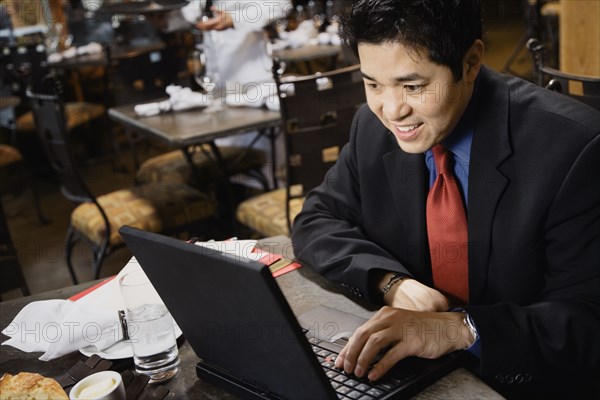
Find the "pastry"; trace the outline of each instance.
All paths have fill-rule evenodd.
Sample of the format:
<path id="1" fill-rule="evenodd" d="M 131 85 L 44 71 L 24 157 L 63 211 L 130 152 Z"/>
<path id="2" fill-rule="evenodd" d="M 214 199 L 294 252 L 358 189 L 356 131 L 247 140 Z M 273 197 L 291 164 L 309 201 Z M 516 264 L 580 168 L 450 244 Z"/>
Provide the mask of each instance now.
<path id="1" fill-rule="evenodd" d="M 50 378 L 46 378 L 39 374 L 26 372 L 21 372 L 14 376 L 7 373 L 0 378 L 0 400 L 63 400 L 68 400 L 68 396 L 56 380 Z"/>

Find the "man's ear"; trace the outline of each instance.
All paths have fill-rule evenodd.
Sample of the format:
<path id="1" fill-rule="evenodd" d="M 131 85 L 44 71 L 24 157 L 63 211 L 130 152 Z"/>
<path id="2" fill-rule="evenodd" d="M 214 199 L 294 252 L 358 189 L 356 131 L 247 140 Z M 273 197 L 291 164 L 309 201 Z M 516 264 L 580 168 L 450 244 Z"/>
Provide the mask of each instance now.
<path id="1" fill-rule="evenodd" d="M 483 42 L 479 39 L 476 39 L 466 53 L 464 57 L 463 66 L 463 73 L 465 77 L 467 82 L 474 82 L 477 76 L 483 61 L 484 49 L 485 47 Z"/>

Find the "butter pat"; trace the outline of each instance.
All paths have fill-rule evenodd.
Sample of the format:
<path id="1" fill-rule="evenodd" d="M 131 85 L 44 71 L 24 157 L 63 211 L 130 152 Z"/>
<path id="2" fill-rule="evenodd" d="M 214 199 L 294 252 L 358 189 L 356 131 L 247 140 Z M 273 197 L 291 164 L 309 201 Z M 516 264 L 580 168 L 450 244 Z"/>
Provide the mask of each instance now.
<path id="1" fill-rule="evenodd" d="M 91 384 L 83 388 L 79 393 L 78 397 L 81 399 L 95 399 L 104 396 L 110 392 L 114 386 L 116 382 L 114 379 L 109 377 L 99 381 Z"/>
<path id="2" fill-rule="evenodd" d="M 71 390 L 69 400 L 126 400 L 126 395 L 124 386 L 121 375 L 115 371 L 102 371 L 88 376 L 80 381 Z"/>

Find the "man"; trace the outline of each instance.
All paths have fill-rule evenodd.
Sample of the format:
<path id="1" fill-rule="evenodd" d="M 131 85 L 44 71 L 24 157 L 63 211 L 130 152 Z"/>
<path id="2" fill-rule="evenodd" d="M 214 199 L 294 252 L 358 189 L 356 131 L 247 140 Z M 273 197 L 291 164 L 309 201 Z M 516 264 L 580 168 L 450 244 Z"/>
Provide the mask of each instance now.
<path id="1" fill-rule="evenodd" d="M 554 396 L 584 394 L 599 380 L 600 356 L 600 113 L 579 102 L 512 77 L 502 76 L 482 66 L 484 50 L 479 0 L 442 1 L 358 0 L 342 24 L 343 39 L 358 53 L 364 78 L 368 106 L 357 111 L 348 142 L 322 184 L 307 196 L 302 213 L 295 219 L 292 237 L 296 256 L 357 296 L 387 305 L 355 333 L 338 358 L 335 366 L 373 381 L 383 376 L 397 361 L 408 356 L 436 358 L 453 351 L 466 349 L 479 359 L 478 374 L 507 396 Z M 369 365 L 379 351 L 387 352 L 375 366 Z M 452 213 L 438 201 L 452 198 Z M 447 171 L 442 160 L 453 160 Z"/>

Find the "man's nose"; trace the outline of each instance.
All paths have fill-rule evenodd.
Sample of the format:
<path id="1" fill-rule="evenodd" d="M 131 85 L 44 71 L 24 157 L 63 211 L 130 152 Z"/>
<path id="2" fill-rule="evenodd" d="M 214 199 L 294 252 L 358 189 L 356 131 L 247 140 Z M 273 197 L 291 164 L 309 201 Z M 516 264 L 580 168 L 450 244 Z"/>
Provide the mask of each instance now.
<path id="1" fill-rule="evenodd" d="M 412 109 L 407 103 L 403 97 L 400 90 L 390 90 L 383 100 L 383 112 L 385 117 L 389 120 L 395 121 L 399 121 L 408 115 L 409 115 Z"/>

